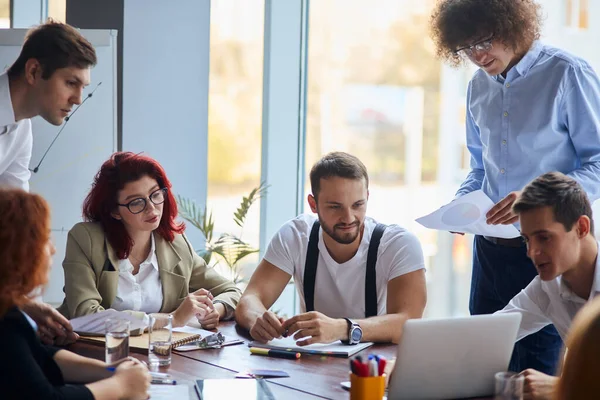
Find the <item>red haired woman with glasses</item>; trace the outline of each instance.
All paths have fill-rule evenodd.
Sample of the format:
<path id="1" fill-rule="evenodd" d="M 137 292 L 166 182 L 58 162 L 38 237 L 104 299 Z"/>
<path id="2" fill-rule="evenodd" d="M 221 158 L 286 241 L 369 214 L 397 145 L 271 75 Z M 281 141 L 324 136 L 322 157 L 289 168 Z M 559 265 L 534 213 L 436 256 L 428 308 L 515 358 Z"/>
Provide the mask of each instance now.
<path id="1" fill-rule="evenodd" d="M 0 356 L 0 362 L 3 367 L 0 376 L 1 397 L 11 399 L 147 399 L 151 379 L 147 368 L 137 360 L 130 358 L 120 363 L 114 372 L 107 371 L 107 364 L 101 361 L 81 356 L 66 350 L 43 345 L 36 335 L 37 324 L 20 308 L 29 301 L 28 295 L 35 289 L 47 283 L 51 262 L 55 249 L 50 239 L 50 216 L 48 204 L 38 195 L 28 193 L 19 189 L 0 190 L 0 269 L 0 342 L 3 346 Z M 73 383 L 65 386 L 65 382 Z"/>
<path id="2" fill-rule="evenodd" d="M 240 290 L 232 283 L 207 266 L 203 259 L 197 255 L 184 233 L 184 224 L 176 222 L 177 205 L 171 190 L 171 185 L 163 169 L 157 161 L 147 156 L 128 152 L 118 152 L 103 164 L 83 205 L 84 222 L 76 224 L 69 233 L 65 258 L 63 264 L 65 279 L 65 299 L 59 311 L 69 318 L 90 314 L 109 308 L 129 312 L 143 319 L 147 313 L 161 312 L 173 314 L 174 326 L 182 326 L 195 315 L 205 329 L 214 329 L 220 320 L 231 318 L 241 295 Z"/>

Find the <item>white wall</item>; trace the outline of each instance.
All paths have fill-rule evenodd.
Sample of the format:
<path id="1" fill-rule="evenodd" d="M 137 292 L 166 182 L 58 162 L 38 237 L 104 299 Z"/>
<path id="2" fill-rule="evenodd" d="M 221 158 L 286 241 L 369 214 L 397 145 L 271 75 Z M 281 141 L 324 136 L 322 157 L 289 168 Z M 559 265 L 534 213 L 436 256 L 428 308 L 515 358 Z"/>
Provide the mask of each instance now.
<path id="1" fill-rule="evenodd" d="M 123 150 L 145 153 L 155 158 L 162 164 L 173 184 L 174 193 L 195 199 L 201 204 L 205 204 L 207 181 L 207 145 L 210 4 L 210 0 L 179 0 L 175 2 L 167 0 L 128 0 L 124 2 L 123 65 Z M 201 234 L 189 225 L 187 232 L 196 248 L 202 245 Z"/>

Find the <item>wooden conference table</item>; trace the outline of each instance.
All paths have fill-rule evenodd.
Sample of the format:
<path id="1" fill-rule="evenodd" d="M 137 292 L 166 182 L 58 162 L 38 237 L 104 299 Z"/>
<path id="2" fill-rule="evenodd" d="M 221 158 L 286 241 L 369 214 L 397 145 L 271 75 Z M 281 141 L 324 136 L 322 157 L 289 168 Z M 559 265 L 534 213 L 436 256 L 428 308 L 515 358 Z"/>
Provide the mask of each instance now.
<path id="1" fill-rule="evenodd" d="M 217 349 L 210 349 L 185 352 L 173 352 L 171 366 L 161 371 L 170 373 L 177 380 L 190 385 L 191 399 L 196 400 L 197 396 L 193 389 L 194 379 L 211 379 L 234 378 L 237 373 L 253 369 L 278 369 L 287 372 L 290 376 L 286 378 L 267 379 L 268 385 L 276 398 L 287 399 L 349 399 L 349 392 L 341 387 L 340 382 L 349 380 L 349 363 L 347 358 L 331 357 L 303 354 L 298 361 L 250 354 L 247 344 L 240 344 Z M 68 349 L 82 355 L 99 359 L 104 359 L 104 350 L 103 343 L 94 344 L 80 341 L 68 347 Z M 232 322 L 224 322 L 220 324 L 219 329 L 227 339 L 237 338 L 248 341 L 249 335 Z M 364 350 L 363 354 L 380 354 L 391 360 L 396 354 L 396 345 L 388 344 L 377 344 Z M 138 359 L 147 360 L 147 354 L 131 353 Z"/>

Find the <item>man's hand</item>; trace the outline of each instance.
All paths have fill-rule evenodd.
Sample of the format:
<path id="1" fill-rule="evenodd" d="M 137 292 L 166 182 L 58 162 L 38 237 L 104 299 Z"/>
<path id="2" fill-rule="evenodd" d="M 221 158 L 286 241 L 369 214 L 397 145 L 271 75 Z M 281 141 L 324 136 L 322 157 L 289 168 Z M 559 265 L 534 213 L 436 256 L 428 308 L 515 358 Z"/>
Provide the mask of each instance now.
<path id="1" fill-rule="evenodd" d="M 497 203 L 487 212 L 486 216 L 486 220 L 487 224 L 493 225 L 502 224 L 507 225 L 512 224 L 518 221 L 518 216 L 512 212 L 512 206 L 520 194 L 520 191 L 513 191 L 504 198 Z"/>
<path id="2" fill-rule="evenodd" d="M 281 338 L 285 331 L 283 327 L 285 319 L 276 315 L 276 314 L 270 311 L 265 311 L 261 316 L 257 318 L 250 330 L 250 334 L 254 340 L 263 343 L 265 343 L 275 338 Z"/>
<path id="3" fill-rule="evenodd" d="M 343 340 L 347 339 L 348 329 L 347 322 L 342 319 L 334 319 L 326 316 L 319 312 L 313 311 L 297 315 L 289 319 L 283 324 L 283 328 L 288 331 L 288 335 L 294 334 L 294 339 L 298 340 L 302 338 L 307 338 L 297 342 L 297 346 L 304 346 L 316 343 L 329 343 L 338 340 Z"/>
<path id="4" fill-rule="evenodd" d="M 75 342 L 79 337 L 72 329 L 70 322 L 55 309 L 50 305 L 37 301 L 31 300 L 22 306 L 22 310 L 35 321 L 38 327 L 39 336 L 43 343 L 50 345 L 56 345 L 63 346 Z"/>
<path id="5" fill-rule="evenodd" d="M 558 381 L 557 377 L 548 375 L 533 369 L 526 369 L 519 374 L 524 376 L 524 400 L 551 400 Z"/>

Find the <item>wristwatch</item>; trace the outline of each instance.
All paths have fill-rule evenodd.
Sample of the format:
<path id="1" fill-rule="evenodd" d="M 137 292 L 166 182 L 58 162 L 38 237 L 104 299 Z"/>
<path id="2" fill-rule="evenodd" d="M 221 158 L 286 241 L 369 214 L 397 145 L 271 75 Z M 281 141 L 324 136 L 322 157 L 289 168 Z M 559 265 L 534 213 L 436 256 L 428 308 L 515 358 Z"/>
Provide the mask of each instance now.
<path id="1" fill-rule="evenodd" d="M 363 333 L 361 327 L 356 323 L 348 318 L 343 318 L 347 321 L 348 327 L 348 339 L 342 341 L 342 343 L 352 345 L 360 343 L 362 339 Z"/>

